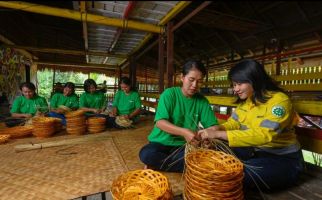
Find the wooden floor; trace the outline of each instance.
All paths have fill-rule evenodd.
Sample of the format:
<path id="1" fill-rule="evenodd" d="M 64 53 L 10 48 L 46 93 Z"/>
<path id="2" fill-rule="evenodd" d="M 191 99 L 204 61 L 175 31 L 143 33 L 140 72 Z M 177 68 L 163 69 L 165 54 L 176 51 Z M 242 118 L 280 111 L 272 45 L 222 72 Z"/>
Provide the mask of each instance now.
<path id="1" fill-rule="evenodd" d="M 134 129 L 126 129 L 122 130 L 112 129 L 105 132 L 112 136 L 116 147 L 120 153 L 126 166 L 125 166 L 127 170 L 143 169 L 143 165 L 138 158 L 138 153 L 142 146 L 148 142 L 146 137 L 150 132 L 153 126 L 153 116 L 145 116 L 140 123 L 136 125 Z M 283 191 L 268 194 L 266 193 L 261 194 L 255 191 L 251 191 L 247 193 L 245 199 L 252 200 L 273 200 L 277 199 L 280 200 L 309 200 L 322 199 L 322 172 L 321 168 L 313 167 L 309 164 L 305 173 L 301 177 L 299 182 L 293 187 Z M 164 173 L 168 178 L 169 180 L 175 195 L 175 200 L 183 199 L 181 195 L 183 189 L 182 174 L 178 173 Z M 85 199 L 90 200 L 111 200 L 112 198 L 108 190 L 84 196 L 80 196 L 75 200 L 81 200 Z M 17 140 L 5 145 L 13 146 L 16 143 L 22 143 L 23 139 L 21 141 Z M 1 165 L 5 165 L 5 163 L 0 162 Z M 1 192 L 0 194 L 0 200 L 1 198 Z"/>

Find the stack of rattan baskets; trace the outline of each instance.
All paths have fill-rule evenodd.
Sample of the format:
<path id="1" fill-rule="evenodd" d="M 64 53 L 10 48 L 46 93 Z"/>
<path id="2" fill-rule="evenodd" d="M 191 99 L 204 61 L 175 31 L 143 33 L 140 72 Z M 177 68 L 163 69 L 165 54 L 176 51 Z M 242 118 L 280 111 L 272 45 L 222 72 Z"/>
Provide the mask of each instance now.
<path id="1" fill-rule="evenodd" d="M 152 200 L 169 200 L 173 197 L 171 188 L 167 178 L 159 172 L 148 169 L 143 170 L 138 170 L 130 171 L 126 173 L 121 175 L 113 181 L 111 190 L 112 196 L 114 200 L 133 200 L 137 199 L 137 200 L 141 199 Z"/>
<path id="2" fill-rule="evenodd" d="M 58 118 L 52 118 L 56 121 L 55 122 L 54 126 L 55 132 L 58 132 L 62 130 L 62 119 Z"/>
<path id="3" fill-rule="evenodd" d="M 87 123 L 88 127 L 87 125 L 88 131 L 90 133 L 96 133 L 103 132 L 105 130 L 106 124 L 105 126 L 106 122 L 106 118 L 100 117 L 90 117 L 89 119 L 88 117 Z"/>
<path id="4" fill-rule="evenodd" d="M 7 128 L 1 129 L 0 131 L 0 135 L 10 135 L 10 138 L 20 138 L 24 137 L 29 136 L 32 134 L 33 130 L 33 126 L 29 125 L 24 125 L 26 126 L 18 126 Z"/>
<path id="5" fill-rule="evenodd" d="M 50 136 L 54 134 L 56 130 L 55 128 L 56 124 L 56 120 L 55 118 L 47 117 L 34 117 L 32 120 L 33 129 L 32 134 L 37 137 L 40 138 L 50 137 Z"/>
<path id="6" fill-rule="evenodd" d="M 225 199 L 236 200 L 243 199 L 243 189 L 242 185 L 243 177 L 243 165 L 238 159 L 233 156 L 220 151 L 216 151 L 203 149 L 200 149 L 195 151 L 188 153 L 185 158 L 185 175 L 184 198 L 188 200 L 193 199 Z"/>
<path id="7" fill-rule="evenodd" d="M 79 110 L 75 111 L 72 111 L 65 114 L 66 120 L 66 130 L 68 134 L 76 135 L 80 135 L 85 134 L 86 130 L 86 121 L 85 117 L 84 112 L 83 110 Z"/>

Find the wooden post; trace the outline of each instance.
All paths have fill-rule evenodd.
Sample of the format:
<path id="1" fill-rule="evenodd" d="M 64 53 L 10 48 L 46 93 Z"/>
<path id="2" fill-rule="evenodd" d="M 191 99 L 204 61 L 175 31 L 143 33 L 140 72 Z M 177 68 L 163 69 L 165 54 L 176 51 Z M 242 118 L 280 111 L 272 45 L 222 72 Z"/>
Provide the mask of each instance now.
<path id="1" fill-rule="evenodd" d="M 168 87 L 172 87 L 173 85 L 173 78 L 174 80 L 173 71 L 173 61 L 174 57 L 173 52 L 173 39 L 174 35 L 172 30 L 173 24 L 173 22 L 169 22 L 167 28 L 167 71 Z"/>
<path id="2" fill-rule="evenodd" d="M 162 34 L 159 34 L 159 51 L 158 58 L 159 78 L 159 93 L 161 94 L 163 92 L 164 88 L 164 38 Z"/>
<path id="3" fill-rule="evenodd" d="M 207 57 L 206 64 L 206 82 L 205 87 L 208 88 L 208 84 L 209 74 L 209 57 Z"/>
<path id="4" fill-rule="evenodd" d="M 132 55 L 132 57 L 130 57 L 130 72 L 129 74 L 131 82 L 132 87 L 136 87 L 136 66 L 135 59 Z"/>

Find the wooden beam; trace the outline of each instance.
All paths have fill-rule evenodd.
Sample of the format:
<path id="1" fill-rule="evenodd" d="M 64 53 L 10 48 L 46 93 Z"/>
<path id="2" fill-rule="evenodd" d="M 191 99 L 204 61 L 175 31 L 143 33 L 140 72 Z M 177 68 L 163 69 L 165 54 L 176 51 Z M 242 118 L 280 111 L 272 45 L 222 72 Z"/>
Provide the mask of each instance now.
<path id="1" fill-rule="evenodd" d="M 53 66 L 66 66 L 75 67 L 86 68 L 90 68 L 105 69 L 116 69 L 119 67 L 116 65 L 99 64 L 85 63 L 64 63 L 60 62 L 46 61 L 36 61 L 33 63 L 38 64 Z"/>
<path id="2" fill-rule="evenodd" d="M 2 44 L 2 46 L 18 49 L 22 49 L 30 51 L 34 51 L 38 52 L 49 53 L 66 54 L 71 55 L 79 55 L 81 56 L 86 55 L 86 51 L 74 50 L 61 49 L 49 48 L 35 47 L 25 46 L 6 44 Z M 105 56 L 121 58 L 127 58 L 127 55 L 121 54 L 114 54 L 106 52 L 93 52 L 89 51 L 88 54 L 89 55 L 101 56 Z"/>
<path id="3" fill-rule="evenodd" d="M 42 5 L 24 2 L 16 2 L 12 1 L 10 2 L 0 1 L 0 6 L 3 7 L 9 8 L 35 13 L 71 19 L 79 21 L 82 21 L 82 17 L 83 13 L 73 10 L 53 7 Z M 110 26 L 118 27 L 126 29 L 131 29 L 148 32 L 157 33 L 161 33 L 164 31 L 162 26 L 155 25 L 141 22 L 132 20 L 126 20 L 115 18 L 108 17 L 94 14 L 87 13 L 87 22 L 92 23 L 100 24 Z"/>
<path id="4" fill-rule="evenodd" d="M 195 9 L 188 15 L 183 19 L 175 25 L 172 27 L 171 31 L 173 32 L 177 29 L 183 24 L 198 13 L 203 9 L 208 6 L 211 2 L 212 1 L 206 1 L 204 2 Z"/>

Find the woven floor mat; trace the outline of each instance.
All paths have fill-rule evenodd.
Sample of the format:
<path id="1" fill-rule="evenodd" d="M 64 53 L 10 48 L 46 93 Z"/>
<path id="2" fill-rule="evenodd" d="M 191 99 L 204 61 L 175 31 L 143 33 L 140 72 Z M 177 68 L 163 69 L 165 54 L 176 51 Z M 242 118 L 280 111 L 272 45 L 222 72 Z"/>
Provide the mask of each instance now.
<path id="1" fill-rule="evenodd" d="M 119 175 L 128 171 L 124 162 L 112 139 L 113 138 L 109 138 L 103 141 L 87 143 L 68 146 L 54 147 L 38 150 L 15 153 L 12 147 L 18 143 L 24 143 L 21 141 L 14 144 L 0 145 L 0 198 L 7 199 L 70 199 L 105 191 L 110 189 L 112 181 Z M 56 140 L 59 138 L 51 138 L 40 141 L 51 141 Z M 74 137 L 66 136 L 66 138 L 76 138 Z M 27 139 L 26 137 L 25 141 L 35 139 Z"/>

